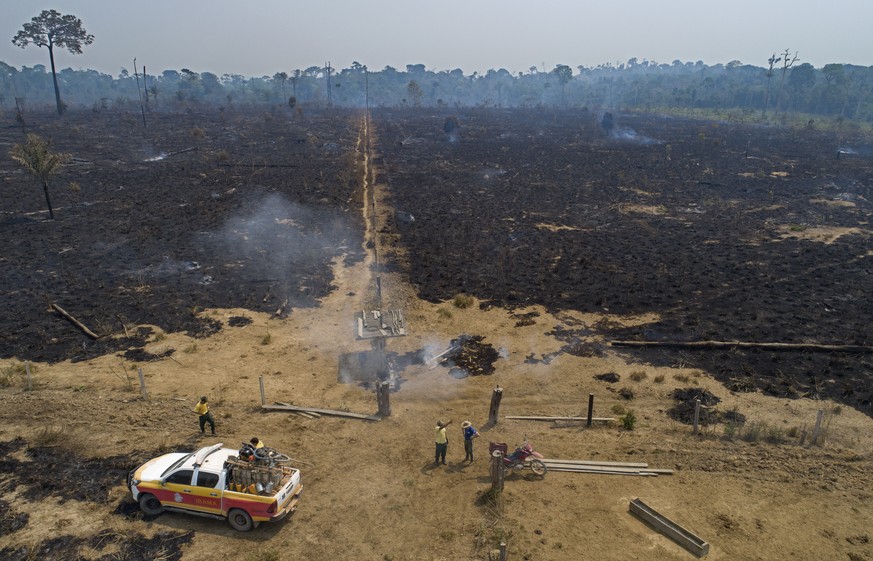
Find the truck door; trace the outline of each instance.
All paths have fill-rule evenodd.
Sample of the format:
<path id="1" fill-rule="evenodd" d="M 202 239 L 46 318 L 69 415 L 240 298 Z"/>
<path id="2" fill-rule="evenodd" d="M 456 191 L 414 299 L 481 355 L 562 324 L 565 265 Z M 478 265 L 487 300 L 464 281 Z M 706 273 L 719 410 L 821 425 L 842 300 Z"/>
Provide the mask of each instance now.
<path id="1" fill-rule="evenodd" d="M 201 470 L 197 470 L 195 477 L 195 482 L 191 493 L 193 502 L 199 512 L 206 512 L 214 514 L 222 514 L 221 503 L 223 495 L 223 486 L 221 483 L 224 477 L 210 472 L 205 472 Z"/>
<path id="2" fill-rule="evenodd" d="M 194 471 L 190 469 L 181 469 L 172 473 L 165 479 L 165 483 L 161 489 L 159 499 L 165 506 L 188 509 L 195 509 L 193 498 L 193 493 L 194 489 L 192 482 Z"/>

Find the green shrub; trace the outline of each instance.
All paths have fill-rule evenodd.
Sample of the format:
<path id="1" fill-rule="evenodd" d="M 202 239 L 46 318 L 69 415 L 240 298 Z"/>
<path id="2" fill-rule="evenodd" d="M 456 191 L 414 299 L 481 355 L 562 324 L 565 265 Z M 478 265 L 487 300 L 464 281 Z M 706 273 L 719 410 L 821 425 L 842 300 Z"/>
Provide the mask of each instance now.
<path id="1" fill-rule="evenodd" d="M 622 426 L 627 430 L 634 430 L 635 426 L 637 422 L 637 418 L 632 410 L 628 410 L 626 414 L 622 418 Z"/>

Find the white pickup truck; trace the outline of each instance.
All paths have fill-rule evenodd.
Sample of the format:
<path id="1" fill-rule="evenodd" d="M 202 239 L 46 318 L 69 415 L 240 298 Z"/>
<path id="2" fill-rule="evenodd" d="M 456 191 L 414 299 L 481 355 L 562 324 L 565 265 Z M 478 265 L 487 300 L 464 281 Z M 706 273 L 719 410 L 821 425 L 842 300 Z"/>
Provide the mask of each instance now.
<path id="1" fill-rule="evenodd" d="M 168 511 L 176 511 L 227 520 L 234 529 L 242 532 L 249 531 L 263 521 L 277 521 L 295 511 L 303 488 L 299 470 L 278 464 L 288 458 L 269 448 L 258 449 L 254 461 L 239 457 L 236 450 L 226 448 L 221 443 L 189 453 L 171 453 L 152 459 L 130 472 L 127 485 L 144 514 L 155 515 Z"/>

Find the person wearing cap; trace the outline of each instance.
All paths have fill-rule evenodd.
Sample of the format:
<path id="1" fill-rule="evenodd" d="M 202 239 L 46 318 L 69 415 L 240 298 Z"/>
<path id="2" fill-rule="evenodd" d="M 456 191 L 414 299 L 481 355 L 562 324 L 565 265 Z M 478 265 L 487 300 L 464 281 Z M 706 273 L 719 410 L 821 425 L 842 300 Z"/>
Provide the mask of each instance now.
<path id="1" fill-rule="evenodd" d="M 471 464 L 473 461 L 473 439 L 479 436 L 478 432 L 472 425 L 470 421 L 464 421 L 462 425 L 464 441 L 465 457 L 465 461 L 469 460 Z"/>
<path id="2" fill-rule="evenodd" d="M 446 457 L 448 440 L 447 438 L 446 427 L 452 423 L 451 419 L 445 423 L 438 420 L 435 432 L 435 464 L 441 464 L 446 465 Z"/>
<path id="3" fill-rule="evenodd" d="M 205 427 L 206 423 L 209 423 L 211 430 L 211 434 L 215 436 L 215 424 L 213 416 L 209 409 L 207 396 L 202 396 L 193 411 L 199 415 L 199 424 L 201 433 L 205 433 Z"/>

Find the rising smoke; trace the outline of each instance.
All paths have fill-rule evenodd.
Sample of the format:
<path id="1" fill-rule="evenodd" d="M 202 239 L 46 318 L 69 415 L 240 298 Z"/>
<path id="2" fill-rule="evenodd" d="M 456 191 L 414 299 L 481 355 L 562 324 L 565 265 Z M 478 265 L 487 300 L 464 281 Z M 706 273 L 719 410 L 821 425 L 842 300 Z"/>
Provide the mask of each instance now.
<path id="1" fill-rule="evenodd" d="M 349 225 L 335 212 L 304 207 L 290 202 L 280 195 L 272 194 L 248 205 L 226 223 L 216 238 L 217 250 L 224 254 L 227 261 L 239 264 L 248 274 L 250 283 L 265 283 L 265 300 L 274 299 L 279 304 L 286 300 L 293 306 L 310 306 L 329 292 L 332 278 L 330 266 L 333 258 L 348 251 Z"/>

